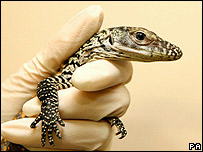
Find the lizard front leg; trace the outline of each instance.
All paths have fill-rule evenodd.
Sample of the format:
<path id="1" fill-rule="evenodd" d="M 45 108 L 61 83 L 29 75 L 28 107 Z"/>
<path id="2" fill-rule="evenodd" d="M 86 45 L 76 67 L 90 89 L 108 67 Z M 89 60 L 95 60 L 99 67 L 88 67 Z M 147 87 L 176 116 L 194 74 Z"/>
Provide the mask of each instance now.
<path id="1" fill-rule="evenodd" d="M 61 135 L 57 127 L 57 122 L 62 126 L 66 126 L 60 117 L 60 116 L 58 108 L 58 92 L 57 94 L 58 87 L 57 83 L 50 77 L 46 79 L 45 79 L 38 84 L 37 91 L 37 95 L 39 99 L 42 103 L 41 107 L 41 111 L 40 113 L 30 126 L 31 128 L 35 128 L 37 124 L 41 119 L 42 121 L 42 132 L 41 143 L 43 147 L 45 144 L 46 135 L 48 132 L 48 137 L 50 145 L 54 146 L 53 137 L 53 131 L 55 131 L 57 137 L 61 138 Z"/>

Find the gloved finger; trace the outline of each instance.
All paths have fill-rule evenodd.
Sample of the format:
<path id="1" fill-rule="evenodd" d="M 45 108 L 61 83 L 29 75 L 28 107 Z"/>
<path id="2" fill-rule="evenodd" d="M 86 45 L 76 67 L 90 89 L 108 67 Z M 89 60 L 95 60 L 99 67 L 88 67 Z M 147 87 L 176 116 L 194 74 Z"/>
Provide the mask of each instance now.
<path id="1" fill-rule="evenodd" d="M 1 107 L 2 105 L 2 116 L 1 123 L 12 119 L 15 115 L 21 108 L 24 102 L 30 99 L 30 98 L 36 91 L 36 87 L 39 82 L 43 79 L 51 75 L 56 72 L 62 62 L 65 60 L 76 51 L 77 51 L 79 47 L 95 33 L 98 31 L 102 23 L 103 17 L 103 12 L 100 6 L 90 6 L 78 14 L 69 21 L 64 26 L 41 51 L 30 61 L 24 64 L 22 68 L 16 73 L 11 76 L 6 80 L 2 84 L 1 88 L 2 94 L 1 98 L 2 102 Z"/>
<path id="2" fill-rule="evenodd" d="M 99 121 L 99 122 L 84 120 L 64 120 L 65 124 L 65 127 L 58 127 L 62 135 L 61 139 L 57 138 L 54 134 L 53 138 L 55 143 L 54 147 L 50 146 L 48 142 L 48 138 L 46 139 L 46 143 L 47 143 L 44 148 L 48 148 L 54 150 L 90 150 L 107 150 L 109 147 L 110 142 L 112 138 L 112 131 L 110 125 L 105 121 Z M 31 130 L 30 125 L 34 120 L 34 118 L 23 118 L 25 119 L 14 120 L 6 122 L 1 125 L 1 132 L 3 136 L 4 137 L 11 142 L 23 145 L 27 148 L 31 147 L 34 148 L 39 147 L 37 148 L 42 148 L 41 143 L 41 127 L 35 127 L 37 128 Z M 41 126 L 41 122 L 40 121 L 39 126 Z"/>
<path id="3" fill-rule="evenodd" d="M 101 26 L 103 19 L 103 12 L 101 7 L 96 5 L 95 6 L 91 6 L 85 9 L 79 13 L 68 22 L 62 28 L 54 37 L 42 50 L 37 56 L 37 59 L 40 63 L 43 69 L 52 74 L 56 73 L 60 65 L 66 60 L 76 51 L 94 34 L 98 31 Z M 40 75 L 44 76 L 43 75 L 42 72 Z"/>
<path id="4" fill-rule="evenodd" d="M 60 90 L 58 91 L 59 99 L 59 111 L 62 118 L 63 119 L 86 119 L 91 120 L 98 121 L 105 117 L 116 117 L 114 116 L 120 117 L 125 113 L 129 105 L 130 101 L 130 97 L 129 93 L 127 89 L 124 85 L 118 85 L 104 90 L 92 92 L 88 92 L 79 90 L 73 87 L 68 89 Z M 41 109 L 41 104 L 38 98 L 36 97 L 35 97 L 24 104 L 23 109 L 24 113 L 28 116 L 34 116 L 40 113 Z"/>
<path id="5" fill-rule="evenodd" d="M 119 84 L 123 84 L 127 83 L 131 79 L 133 71 L 131 62 L 123 61 L 114 61 L 100 60 L 96 60 L 98 61 L 91 62 L 84 65 L 76 69 L 76 70 L 73 74 L 71 81 L 75 87 L 81 90 L 86 91 L 96 91 L 111 87 Z"/>

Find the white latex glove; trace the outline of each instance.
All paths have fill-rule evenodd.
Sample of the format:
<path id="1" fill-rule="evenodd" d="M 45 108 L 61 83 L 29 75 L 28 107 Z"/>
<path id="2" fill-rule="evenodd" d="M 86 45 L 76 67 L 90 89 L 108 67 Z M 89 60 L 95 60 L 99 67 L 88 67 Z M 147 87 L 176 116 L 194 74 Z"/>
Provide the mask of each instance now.
<path id="1" fill-rule="evenodd" d="M 72 79 L 74 87 L 58 91 L 59 99 L 59 112 L 66 126 L 64 127 L 58 127 L 62 135 L 62 139 L 58 139 L 54 134 L 55 147 L 51 147 L 46 139 L 45 149 L 41 147 L 41 121 L 34 130 L 29 127 L 34 118 L 25 118 L 18 120 L 11 120 L 22 107 L 25 114 L 29 116 L 33 116 L 39 113 L 41 104 L 37 97 L 29 100 L 36 91 L 37 84 L 43 79 L 56 73 L 60 65 L 64 61 L 82 46 L 82 44 L 98 31 L 102 23 L 103 17 L 103 13 L 100 6 L 90 6 L 72 18 L 40 52 L 29 62 L 24 64 L 22 68 L 2 83 L 2 93 L 1 97 L 2 101 L 1 105 L 2 117 L 1 133 L 5 138 L 14 143 L 20 144 L 31 150 L 47 150 L 46 147 L 50 150 L 109 150 L 112 137 L 112 130 L 109 124 L 105 121 L 101 121 L 102 118 L 108 116 L 115 116 L 120 117 L 125 113 L 129 105 L 130 98 L 128 91 L 124 85 L 126 83 L 130 81 L 132 74 L 132 67 L 130 62 L 118 61 L 112 61 L 100 60 L 85 64 L 84 66 L 78 68 L 74 73 Z"/>

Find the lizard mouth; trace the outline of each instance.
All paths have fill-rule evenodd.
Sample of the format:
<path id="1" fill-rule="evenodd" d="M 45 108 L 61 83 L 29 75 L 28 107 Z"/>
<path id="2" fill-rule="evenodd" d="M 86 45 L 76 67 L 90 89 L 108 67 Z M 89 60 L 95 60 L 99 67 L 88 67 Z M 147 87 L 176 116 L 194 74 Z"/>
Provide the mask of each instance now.
<path id="1" fill-rule="evenodd" d="M 150 57 L 150 51 L 142 50 L 135 49 L 123 46 L 115 46 L 111 45 L 111 47 L 114 51 L 115 50 L 114 54 L 116 53 L 117 58 L 122 58 L 123 60 L 134 61 L 150 62 L 151 62 L 155 61 L 151 58 Z"/>
<path id="2" fill-rule="evenodd" d="M 182 52 L 179 47 L 176 46 L 168 42 L 170 44 L 166 44 L 166 42 L 165 42 L 155 46 L 152 42 L 149 46 L 143 46 L 139 48 L 133 48 L 122 46 L 115 45 L 117 46 L 111 45 L 111 47 L 114 51 L 115 50 L 118 57 L 126 60 L 133 61 L 151 62 L 158 61 L 172 61 L 180 59 L 182 56 Z"/>

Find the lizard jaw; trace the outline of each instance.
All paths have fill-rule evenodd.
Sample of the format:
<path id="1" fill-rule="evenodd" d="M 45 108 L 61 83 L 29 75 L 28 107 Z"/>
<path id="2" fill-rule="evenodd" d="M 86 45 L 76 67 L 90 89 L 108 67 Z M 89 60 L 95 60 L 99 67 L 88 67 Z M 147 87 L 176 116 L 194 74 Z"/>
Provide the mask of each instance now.
<path id="1" fill-rule="evenodd" d="M 121 58 L 125 60 L 136 61 L 146 62 L 163 61 L 172 61 L 180 59 L 182 56 L 182 52 L 179 47 L 177 47 L 174 45 L 168 45 L 171 47 L 169 48 L 163 46 L 157 47 L 150 46 L 152 47 L 146 46 L 140 47 L 139 49 L 131 48 L 123 46 L 117 45 L 110 45 L 111 49 L 115 50 L 115 51 L 120 57 L 118 58 Z M 153 46 L 153 43 L 152 44 Z"/>

